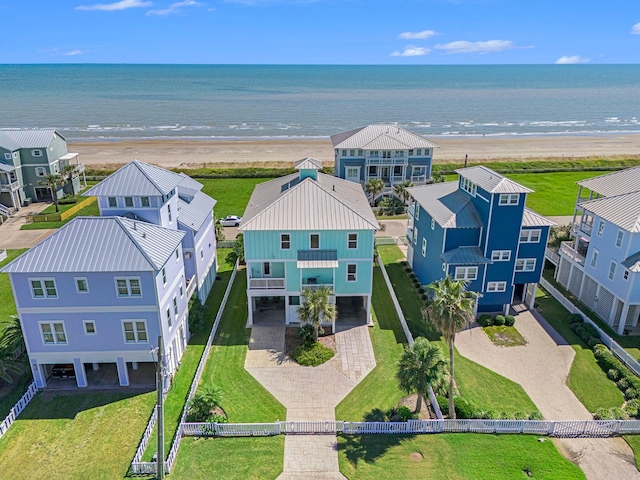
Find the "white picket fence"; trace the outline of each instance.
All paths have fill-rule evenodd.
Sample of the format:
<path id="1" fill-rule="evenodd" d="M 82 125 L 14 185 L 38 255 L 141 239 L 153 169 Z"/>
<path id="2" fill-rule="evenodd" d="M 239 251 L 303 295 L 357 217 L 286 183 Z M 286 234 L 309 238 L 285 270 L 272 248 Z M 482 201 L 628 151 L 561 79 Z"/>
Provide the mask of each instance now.
<path id="1" fill-rule="evenodd" d="M 24 394 L 12 408 L 9 413 L 5 418 L 0 424 L 0 437 L 1 439 L 15 421 L 16 419 L 29 403 L 35 396 L 37 392 L 37 388 L 35 382 L 32 382 L 29 386 L 27 390 Z"/>
<path id="2" fill-rule="evenodd" d="M 565 438 L 599 438 L 640 433 L 640 420 L 590 420 L 568 421 L 522 420 L 452 419 L 439 419 L 435 420 L 410 420 L 406 422 L 357 422 L 335 421 L 302 421 L 298 422 L 280 421 L 272 423 L 249 424 L 185 423 L 181 426 L 183 436 L 209 437 L 224 436 L 271 436 L 283 434 L 331 434 L 355 435 L 368 434 L 423 434 L 456 433 L 515 434 L 527 434 Z"/>
<path id="3" fill-rule="evenodd" d="M 148 474 L 156 472 L 156 464 L 153 462 L 142 462 L 142 458 L 150 440 L 157 418 L 157 405 L 155 405 L 147 425 L 133 459 L 131 466 L 132 473 L 137 474 Z"/>
<path id="4" fill-rule="evenodd" d="M 599 336 L 602 341 L 622 363 L 626 365 L 636 376 L 640 377 L 640 363 L 634 358 L 621 346 L 585 314 L 548 281 L 542 277 L 539 284 L 548 292 L 572 314 L 577 314 L 581 316 L 585 322 L 593 326 L 596 330 Z"/>

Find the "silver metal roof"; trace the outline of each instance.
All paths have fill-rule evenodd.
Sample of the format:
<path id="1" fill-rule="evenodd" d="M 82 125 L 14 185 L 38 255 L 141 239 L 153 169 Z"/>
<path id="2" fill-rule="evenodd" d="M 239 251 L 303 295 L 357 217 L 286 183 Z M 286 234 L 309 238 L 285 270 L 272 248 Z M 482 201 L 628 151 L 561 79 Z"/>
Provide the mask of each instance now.
<path id="1" fill-rule="evenodd" d="M 135 221 L 120 217 L 77 217 L 6 266 L 1 271 L 7 273 L 37 273 L 41 274 L 63 272 L 128 272 L 159 271 L 180 245 L 185 232 L 164 228 L 148 223 Z"/>
<path id="2" fill-rule="evenodd" d="M 181 198 L 178 199 L 178 222 L 187 227 L 193 230 L 198 231 L 203 224 L 207 217 L 211 212 L 217 202 L 212 198 L 201 192 L 196 192 L 192 199 L 189 203 Z"/>
<path id="3" fill-rule="evenodd" d="M 182 177 L 182 181 L 178 186 L 179 195 L 183 195 L 191 197 L 195 196 L 196 193 L 202 190 L 203 184 L 195 180 L 181 171 L 178 175 Z"/>
<path id="4" fill-rule="evenodd" d="M 475 183 L 480 187 L 491 193 L 533 193 L 533 190 L 523 186 L 483 166 L 475 166 L 456 170 L 457 173 Z"/>
<path id="5" fill-rule="evenodd" d="M 463 192 L 459 190 L 457 182 L 447 182 L 413 187 L 406 189 L 410 194 L 431 217 L 443 228 L 481 228 L 483 225 L 477 212 L 469 196 Z"/>
<path id="6" fill-rule="evenodd" d="M 322 161 L 311 157 L 307 157 L 297 161 L 293 164 L 297 170 L 306 169 L 315 169 L 319 170 L 322 169 Z"/>
<path id="7" fill-rule="evenodd" d="M 146 196 L 163 195 L 167 194 L 185 180 L 181 175 L 159 167 L 136 160 L 133 161 L 122 167 L 99 183 L 82 194 L 85 196 Z"/>
<path id="8" fill-rule="evenodd" d="M 239 230 L 378 230 L 379 226 L 360 184 L 318 172 L 318 179 L 307 178 L 301 181 L 297 173 L 256 185 L 241 222 Z"/>
<path id="9" fill-rule="evenodd" d="M 549 226 L 555 226 L 558 225 L 545 217 L 526 207 L 525 208 L 523 213 L 522 224 L 523 227 Z"/>
<path id="10" fill-rule="evenodd" d="M 389 124 L 375 124 L 344 132 L 342 132 L 331 136 L 332 143 L 335 148 L 349 148 L 373 150 L 401 150 L 419 148 L 437 148 L 437 145 L 429 141 L 423 137 L 398 126 Z"/>
<path id="11" fill-rule="evenodd" d="M 441 260 L 446 264 L 451 265 L 472 265 L 489 264 L 493 263 L 490 259 L 486 258 L 480 248 L 476 246 L 462 246 L 446 252 L 440 255 Z"/>
<path id="12" fill-rule="evenodd" d="M 22 148 L 47 148 L 56 135 L 65 141 L 65 138 L 54 129 L 13 130 L 9 129 L 0 130 L 0 146 L 12 151 Z"/>
<path id="13" fill-rule="evenodd" d="M 629 270 L 635 272 L 640 272 L 640 252 L 630 256 L 622 262 L 621 262 L 623 266 L 627 268 Z"/>
<path id="14" fill-rule="evenodd" d="M 67 153 L 59 158 L 58 160 L 63 161 L 68 161 L 73 159 L 79 155 L 78 153 Z"/>
<path id="15" fill-rule="evenodd" d="M 297 250 L 297 260 L 300 261 L 325 260 L 330 261 L 338 259 L 337 250 L 333 249 L 310 249 L 306 250 Z"/>
<path id="16" fill-rule="evenodd" d="M 579 203 L 580 207 L 608 221 L 625 230 L 636 233 L 640 231 L 640 191 L 636 191 L 615 196 L 605 197 Z"/>
<path id="17" fill-rule="evenodd" d="M 8 173 L 14 171 L 15 171 L 15 167 L 11 165 L 3 164 L 5 163 L 0 163 L 0 171 L 6 172 Z"/>
<path id="18" fill-rule="evenodd" d="M 577 182 L 581 186 L 606 197 L 628 193 L 640 190 L 640 166 L 637 166 Z"/>

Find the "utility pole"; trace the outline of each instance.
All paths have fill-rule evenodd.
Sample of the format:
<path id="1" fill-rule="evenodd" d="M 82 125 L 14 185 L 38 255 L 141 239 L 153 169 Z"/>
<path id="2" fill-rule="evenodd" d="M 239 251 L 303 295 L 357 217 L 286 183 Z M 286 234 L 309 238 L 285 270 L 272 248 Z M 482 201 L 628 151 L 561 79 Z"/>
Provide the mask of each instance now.
<path id="1" fill-rule="evenodd" d="M 164 392 L 163 369 L 162 337 L 161 334 L 158 338 L 157 361 L 157 417 L 156 421 L 157 437 L 157 479 L 162 480 L 165 478 L 164 465 L 164 422 L 163 408 Z"/>
<path id="2" fill-rule="evenodd" d="M 466 154 L 465 157 L 465 165 L 464 163 L 465 168 L 467 167 L 468 159 L 468 154 Z"/>

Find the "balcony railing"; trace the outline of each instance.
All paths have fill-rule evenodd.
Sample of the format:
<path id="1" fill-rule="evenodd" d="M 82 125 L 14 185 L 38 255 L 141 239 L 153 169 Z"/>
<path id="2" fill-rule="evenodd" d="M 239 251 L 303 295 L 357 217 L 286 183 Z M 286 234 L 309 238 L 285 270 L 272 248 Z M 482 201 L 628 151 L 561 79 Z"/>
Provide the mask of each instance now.
<path id="1" fill-rule="evenodd" d="M 413 175 L 411 178 L 411 182 L 414 183 L 425 183 L 427 179 L 426 174 L 424 175 Z"/>
<path id="2" fill-rule="evenodd" d="M 580 265 L 585 265 L 585 257 L 576 251 L 573 246 L 575 244 L 572 242 L 562 242 L 560 246 L 560 254 L 564 255 Z"/>
<path id="3" fill-rule="evenodd" d="M 321 284 L 315 283 L 317 284 L 312 284 L 304 283 L 303 281 L 302 287 L 303 291 L 305 289 L 315 289 L 323 287 L 329 287 L 331 291 L 332 294 L 334 289 L 334 284 Z"/>
<path id="4" fill-rule="evenodd" d="M 580 230 L 587 235 L 591 235 L 593 228 L 593 224 L 583 222 L 583 223 L 580 224 Z"/>
<path id="5" fill-rule="evenodd" d="M 249 289 L 266 290 L 281 290 L 286 288 L 285 283 L 285 278 L 249 278 Z"/>
<path id="6" fill-rule="evenodd" d="M 387 165 L 404 165 L 408 164 L 408 157 L 394 157 L 390 158 L 374 157 L 366 157 L 366 164 L 376 165 L 380 164 L 382 165 L 386 164 Z"/>
<path id="7" fill-rule="evenodd" d="M 191 278 L 186 280 L 186 281 L 187 289 L 186 287 L 187 301 L 191 298 L 195 291 L 197 286 L 196 275 L 193 275 Z"/>
<path id="8" fill-rule="evenodd" d="M 7 183 L 0 183 L 0 192 L 11 192 L 19 189 L 20 186 L 18 181 L 13 181 L 15 182 Z"/>

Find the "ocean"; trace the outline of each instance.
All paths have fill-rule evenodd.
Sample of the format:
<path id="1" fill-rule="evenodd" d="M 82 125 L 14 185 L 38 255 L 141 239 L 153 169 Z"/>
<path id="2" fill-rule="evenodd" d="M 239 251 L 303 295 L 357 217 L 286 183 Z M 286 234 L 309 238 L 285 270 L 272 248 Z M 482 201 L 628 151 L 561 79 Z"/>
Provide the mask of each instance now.
<path id="1" fill-rule="evenodd" d="M 521 65 L 481 66 L 304 66 L 202 65 L 0 65 L 0 128 L 54 127 L 72 141 L 135 139 L 246 139 L 325 138 L 331 134 L 371 123 L 394 122 L 426 137 L 478 135 L 586 135 L 640 132 L 640 65 Z"/>

